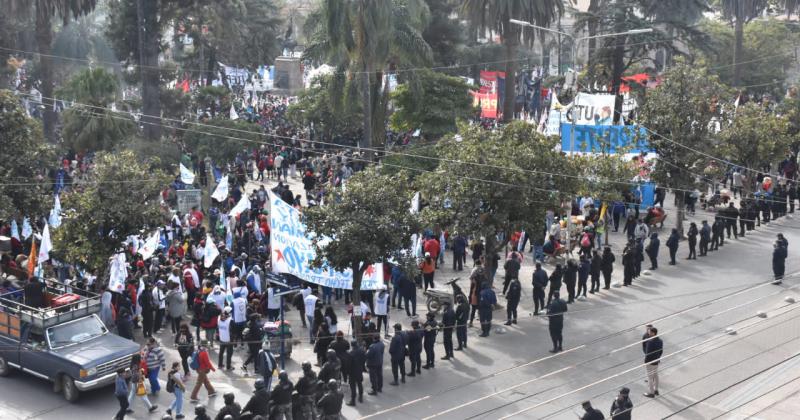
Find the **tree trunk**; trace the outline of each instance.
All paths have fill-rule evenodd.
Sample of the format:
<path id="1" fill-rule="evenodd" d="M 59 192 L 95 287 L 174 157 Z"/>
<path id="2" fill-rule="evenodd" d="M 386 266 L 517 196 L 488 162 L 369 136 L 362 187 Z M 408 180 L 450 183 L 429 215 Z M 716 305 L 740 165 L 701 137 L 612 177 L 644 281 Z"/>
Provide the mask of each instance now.
<path id="1" fill-rule="evenodd" d="M 503 108 L 503 122 L 509 122 L 513 120 L 516 93 L 515 89 L 516 73 L 516 52 L 518 40 L 513 30 L 512 34 L 504 39 L 504 43 L 506 48 L 506 63 L 505 80 Z"/>
<path id="2" fill-rule="evenodd" d="M 594 80 L 594 71 L 596 62 L 595 55 L 597 43 L 597 39 L 593 37 L 597 34 L 598 20 L 600 19 L 593 18 L 587 22 L 587 36 L 590 37 L 587 42 L 588 44 L 588 52 L 587 65 L 589 80 Z M 591 0 L 587 11 L 590 13 L 597 13 L 599 8 L 599 0 Z"/>
<path id="3" fill-rule="evenodd" d="M 36 15 L 36 40 L 38 45 L 38 49 L 40 62 L 40 83 L 39 90 L 42 96 L 43 116 L 43 133 L 47 141 L 51 143 L 55 143 L 55 134 L 56 114 L 53 110 L 53 94 L 54 90 L 53 73 L 53 60 L 51 54 L 51 48 L 53 35 L 52 31 L 51 16 L 48 10 L 40 10 L 37 6 Z M 43 5 L 42 9 L 47 9 Z"/>
<path id="4" fill-rule="evenodd" d="M 353 264 L 352 270 L 353 274 L 352 293 L 353 314 L 352 318 L 353 326 L 353 339 L 362 340 L 362 336 L 363 318 L 361 313 L 360 315 L 360 304 L 361 300 L 360 296 L 361 290 L 361 284 L 364 270 L 361 267 L 361 263 Z M 358 315 L 356 315 L 356 310 L 359 310 Z"/>
<path id="5" fill-rule="evenodd" d="M 153 1 L 139 0 L 137 4 L 137 11 L 140 28 L 138 32 L 139 40 L 139 59 L 142 88 L 142 116 L 143 130 L 145 137 L 151 140 L 159 140 L 161 136 L 161 129 L 160 78 L 158 67 L 158 59 L 160 47 L 160 32 L 158 22 L 158 3 Z"/>
<path id="6" fill-rule="evenodd" d="M 622 99 L 619 93 L 621 85 L 621 80 L 624 70 L 624 59 L 625 49 L 624 44 L 627 37 L 620 37 L 619 41 L 620 43 L 615 47 L 613 59 L 612 80 L 612 92 L 615 96 L 615 106 L 613 119 L 615 124 L 619 122 L 622 111 Z"/>
<path id="7" fill-rule="evenodd" d="M 744 20 L 738 17 L 736 17 L 734 28 L 735 36 L 735 40 L 733 56 L 733 86 L 735 87 L 740 85 L 741 69 L 741 64 L 740 64 L 743 47 L 743 38 Z"/>
<path id="8" fill-rule="evenodd" d="M 363 135 L 359 143 L 359 147 L 363 149 L 371 147 L 373 129 L 372 124 L 372 102 L 371 95 L 370 72 L 369 66 L 365 63 L 363 67 L 365 73 L 362 73 L 361 82 L 363 106 L 363 121 L 364 125 L 363 130 Z"/>
<path id="9" fill-rule="evenodd" d="M 676 219 L 676 223 L 675 227 L 677 230 L 680 237 L 682 238 L 684 237 L 683 222 L 685 218 L 685 197 L 684 193 L 679 191 L 675 191 L 676 196 L 675 201 L 677 209 Z"/>
<path id="10" fill-rule="evenodd" d="M 206 86 L 212 86 L 212 82 L 214 78 L 214 71 L 216 64 L 216 60 L 215 55 L 213 49 L 209 48 L 209 57 L 207 62 L 206 71 Z"/>

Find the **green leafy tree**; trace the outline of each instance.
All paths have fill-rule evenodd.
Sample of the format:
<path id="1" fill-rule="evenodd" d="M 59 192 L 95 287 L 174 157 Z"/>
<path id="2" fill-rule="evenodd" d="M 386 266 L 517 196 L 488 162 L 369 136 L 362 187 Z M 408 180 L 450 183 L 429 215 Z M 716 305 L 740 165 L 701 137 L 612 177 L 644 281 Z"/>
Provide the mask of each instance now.
<path id="1" fill-rule="evenodd" d="M 195 2 L 194 6 L 183 9 L 176 20 L 176 25 L 183 30 L 176 34 L 176 44 L 183 46 L 183 37 L 188 36 L 191 40 L 191 48 L 181 48 L 180 62 L 189 69 L 205 69 L 204 74 L 198 74 L 196 70 L 189 71 L 197 77 L 205 76 L 208 87 L 217 75 L 219 62 L 229 65 L 250 68 L 270 64 L 281 52 L 279 35 L 283 21 L 278 15 L 279 6 L 273 0 L 203 0 Z"/>
<path id="2" fill-rule="evenodd" d="M 517 50 L 522 39 L 532 42 L 534 38 L 534 32 L 528 28 L 523 28 L 515 24 L 509 23 L 511 19 L 526 21 L 539 26 L 548 27 L 563 11 L 563 1 L 559 0 L 463 0 L 462 7 L 468 19 L 481 29 L 492 29 L 502 38 L 505 49 L 506 68 L 505 70 L 506 78 L 503 109 L 503 121 L 510 121 L 513 117 L 514 106 L 516 98 L 516 88 Z"/>
<path id="3" fill-rule="evenodd" d="M 705 166 L 708 152 L 712 147 L 710 127 L 712 119 L 719 116 L 716 103 L 727 92 L 717 77 L 712 75 L 704 68 L 697 67 L 678 60 L 677 64 L 665 73 L 663 84 L 649 91 L 639 112 L 639 123 L 648 129 L 648 142 L 654 149 L 658 157 L 652 176 L 657 183 L 667 188 L 686 189 L 694 186 L 694 168 Z M 676 194 L 676 227 L 683 236 L 683 221 L 685 217 L 684 194 Z"/>
<path id="4" fill-rule="evenodd" d="M 361 103 L 355 95 L 339 95 L 333 88 L 335 75 L 325 75 L 314 78 L 309 88 L 300 93 L 298 101 L 289 106 L 287 113 L 289 119 L 296 124 L 306 126 L 313 124 L 315 132 L 322 134 L 326 139 L 343 136 L 355 138 L 357 134 L 362 127 L 363 115 L 361 111 Z"/>
<path id="5" fill-rule="evenodd" d="M 729 124 L 725 125 L 719 135 L 718 148 L 722 155 L 728 157 L 731 161 L 748 168 L 761 168 L 768 164 L 774 164 L 780 161 L 791 146 L 792 139 L 789 133 L 790 128 L 788 118 L 779 116 L 757 103 L 750 102 L 737 108 Z M 749 178 L 754 174 L 745 173 Z M 745 186 L 751 186 L 749 182 Z"/>
<path id="6" fill-rule="evenodd" d="M 39 56 L 39 76 L 40 82 L 39 89 L 42 95 L 44 108 L 43 117 L 44 136 L 51 141 L 55 141 L 55 126 L 57 117 L 52 108 L 53 93 L 55 88 L 53 75 L 54 71 L 54 62 L 52 52 L 54 19 L 60 19 L 63 25 L 67 25 L 70 21 L 89 13 L 95 8 L 98 0 L 3 0 L 1 6 L 12 14 L 24 18 L 33 15 L 35 19 L 35 35 Z"/>
<path id="7" fill-rule="evenodd" d="M 431 48 L 435 66 L 452 66 L 462 63 L 464 50 L 467 42 L 466 27 L 458 18 L 458 0 L 425 0 L 430 12 L 430 18 L 426 27 L 423 32 L 423 37 Z"/>
<path id="8" fill-rule="evenodd" d="M 62 133 L 66 146 L 76 151 L 107 151 L 112 149 L 116 143 L 125 139 L 134 133 L 136 128 L 133 119 L 125 114 L 113 111 L 110 108 L 117 96 L 118 84 L 116 76 L 100 68 L 84 70 L 72 78 L 65 87 L 59 90 L 59 97 L 76 102 L 76 105 L 65 111 L 63 115 L 64 125 Z"/>
<path id="9" fill-rule="evenodd" d="M 102 153 L 97 155 L 94 167 L 90 173 L 88 182 L 83 190 L 66 194 L 62 199 L 62 205 L 65 211 L 62 226 L 52 231 L 54 250 L 67 261 L 78 263 L 89 269 L 101 269 L 107 264 L 107 260 L 121 247 L 121 243 L 127 236 L 139 233 L 141 229 L 155 226 L 163 221 L 164 217 L 161 212 L 159 195 L 161 188 L 169 182 L 169 176 L 154 167 L 155 162 L 140 162 L 131 151 L 110 154 Z"/>
<path id="10" fill-rule="evenodd" d="M 401 85 L 392 96 L 396 109 L 391 118 L 391 124 L 394 129 L 406 131 L 419 128 L 426 137 L 437 138 L 447 133 L 455 131 L 457 121 L 469 118 L 473 113 L 472 99 L 469 92 L 473 87 L 466 83 L 462 79 L 429 70 L 417 72 L 418 77 L 413 80 Z"/>
<path id="11" fill-rule="evenodd" d="M 231 120 L 225 117 L 221 117 L 205 121 L 203 125 L 192 125 L 190 129 L 184 132 L 183 142 L 190 150 L 194 150 L 197 155 L 203 158 L 209 157 L 215 162 L 228 162 L 233 160 L 238 153 L 259 143 L 264 143 L 269 140 L 263 137 L 263 129 L 257 124 L 241 120 Z"/>
<path id="12" fill-rule="evenodd" d="M 538 232 L 542 230 L 546 209 L 558 207 L 562 199 L 568 199 L 578 190 L 580 183 L 576 178 L 560 177 L 555 174 L 577 172 L 574 164 L 555 149 L 557 140 L 553 137 L 548 138 L 538 133 L 535 126 L 520 122 L 514 122 L 502 130 L 488 132 L 477 127 L 462 127 L 458 136 L 449 136 L 439 141 L 438 152 L 441 159 L 436 171 L 419 176 L 415 181 L 429 205 L 422 210 L 421 216 L 426 225 L 451 227 L 453 231 L 485 237 L 487 255 L 502 250 L 514 231 Z"/>
<path id="13" fill-rule="evenodd" d="M 744 30 L 745 24 L 761 15 L 765 9 L 769 6 L 769 0 L 720 0 L 719 3 L 723 16 L 731 22 L 734 26 L 734 34 L 735 38 L 733 48 L 733 86 L 739 86 L 741 79 L 741 62 L 745 61 L 742 57 L 744 38 Z"/>
<path id="14" fill-rule="evenodd" d="M 316 252 L 316 258 L 311 264 L 316 267 L 328 266 L 338 271 L 353 270 L 353 297 L 358 300 L 364 273 L 372 264 L 384 262 L 390 259 L 405 260 L 405 252 L 410 245 L 412 234 L 418 231 L 419 226 L 415 216 L 409 212 L 412 193 L 404 174 L 392 176 L 380 174 L 376 169 L 370 168 L 355 175 L 347 181 L 347 187 L 338 197 L 326 199 L 326 206 L 311 207 L 304 213 L 308 229 L 316 235 L 312 242 Z M 361 331 L 361 316 L 355 316 L 354 323 L 356 337 Z M 327 243 L 322 238 L 332 238 Z"/>
<path id="15" fill-rule="evenodd" d="M 738 86 L 748 86 L 747 91 L 751 93 L 769 92 L 780 95 L 783 87 L 782 83 L 788 76 L 787 71 L 794 63 L 794 46 L 800 39 L 797 34 L 793 33 L 783 21 L 771 19 L 751 22 L 744 27 L 743 39 L 738 62 L 738 66 L 732 65 L 735 40 L 734 31 L 726 24 L 716 21 L 704 21 L 701 29 L 708 34 L 712 48 L 708 50 L 696 51 L 697 55 L 703 56 L 711 71 L 719 76 L 723 83 L 735 86 L 735 68 L 738 67 L 740 73 Z M 770 51 L 768 60 L 764 60 L 765 51 Z"/>
<path id="16" fill-rule="evenodd" d="M 0 90 L 0 132 L 2 132 L 2 147 L 0 147 L 0 177 L 3 181 L 0 187 L 0 219 L 8 220 L 12 217 L 27 216 L 32 219 L 39 215 L 47 214 L 52 204 L 52 186 L 42 169 L 51 165 L 55 157 L 54 149 L 44 143 L 40 124 L 35 120 L 27 116 L 18 99 L 7 90 Z"/>
<path id="17" fill-rule="evenodd" d="M 422 34 L 429 16 L 424 0 L 328 0 L 306 20 L 310 42 L 303 56 L 313 61 L 331 63 L 337 70 L 333 88 L 340 96 L 347 92 L 357 91 L 362 96 L 363 124 L 363 138 L 359 146 L 367 148 L 384 144 L 386 116 L 389 99 L 388 83 L 384 83 L 384 73 L 390 73 L 400 65 L 425 65 L 431 62 L 431 51 Z"/>

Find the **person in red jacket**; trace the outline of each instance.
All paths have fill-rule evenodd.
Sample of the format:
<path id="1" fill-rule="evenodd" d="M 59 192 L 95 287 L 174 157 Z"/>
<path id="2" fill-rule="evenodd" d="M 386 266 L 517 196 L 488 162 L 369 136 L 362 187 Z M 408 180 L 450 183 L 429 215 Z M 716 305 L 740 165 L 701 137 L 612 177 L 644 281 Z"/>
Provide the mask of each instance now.
<path id="1" fill-rule="evenodd" d="M 432 237 L 424 242 L 423 248 L 425 253 L 429 253 L 432 259 L 438 268 L 438 258 L 440 251 L 440 244 L 438 240 Z"/>
<path id="2" fill-rule="evenodd" d="M 198 375 L 193 389 L 191 394 L 190 401 L 194 403 L 198 402 L 198 394 L 201 387 L 205 386 L 207 392 L 209 397 L 213 397 L 217 393 L 208 378 L 208 374 L 215 370 L 209 358 L 207 350 L 207 345 L 204 340 L 198 347 L 197 354 L 199 368 L 197 370 Z"/>

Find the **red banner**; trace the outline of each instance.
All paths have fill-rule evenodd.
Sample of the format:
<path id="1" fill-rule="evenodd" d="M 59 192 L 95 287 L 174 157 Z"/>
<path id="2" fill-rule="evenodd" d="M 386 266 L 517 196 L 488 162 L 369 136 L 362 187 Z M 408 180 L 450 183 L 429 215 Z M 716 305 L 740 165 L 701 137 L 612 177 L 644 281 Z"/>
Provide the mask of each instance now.
<path id="1" fill-rule="evenodd" d="M 496 71 L 480 71 L 480 87 L 478 92 L 472 92 L 474 106 L 479 106 L 481 109 L 481 118 L 498 118 L 498 101 L 499 97 L 498 86 L 499 86 L 498 79 L 505 79 L 505 73 Z"/>

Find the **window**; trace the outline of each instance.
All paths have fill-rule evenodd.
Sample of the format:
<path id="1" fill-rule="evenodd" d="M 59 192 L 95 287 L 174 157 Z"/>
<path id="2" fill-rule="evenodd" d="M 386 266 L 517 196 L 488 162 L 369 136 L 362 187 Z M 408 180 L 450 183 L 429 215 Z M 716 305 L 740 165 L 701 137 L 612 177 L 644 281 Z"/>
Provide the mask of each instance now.
<path id="1" fill-rule="evenodd" d="M 52 327 L 47 330 L 47 337 L 52 349 L 80 343 L 107 333 L 106 329 L 96 316 L 91 316 L 85 318 Z"/>

